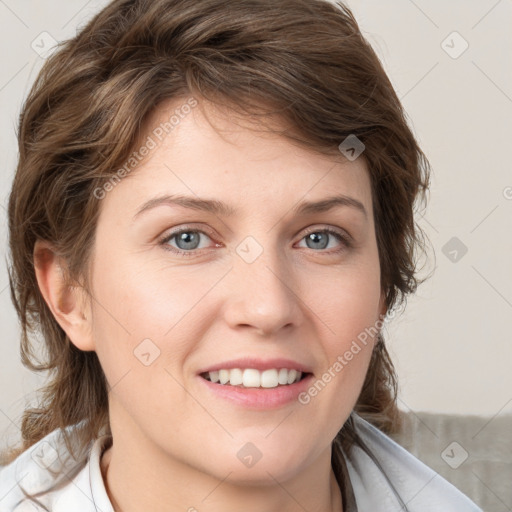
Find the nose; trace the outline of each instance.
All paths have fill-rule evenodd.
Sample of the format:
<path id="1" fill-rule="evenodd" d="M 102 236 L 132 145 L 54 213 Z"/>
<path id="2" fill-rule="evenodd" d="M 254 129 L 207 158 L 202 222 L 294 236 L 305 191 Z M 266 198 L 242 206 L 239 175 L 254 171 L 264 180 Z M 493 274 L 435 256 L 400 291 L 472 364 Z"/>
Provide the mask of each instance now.
<path id="1" fill-rule="evenodd" d="M 226 321 L 232 329 L 251 329 L 259 335 L 264 337 L 275 336 L 282 330 L 296 328 L 302 323 L 304 302 L 301 298 L 300 282 L 293 270 L 283 257 L 279 257 L 276 251 L 264 250 L 252 263 L 235 253 L 233 260 L 233 267 L 227 278 L 226 298 L 224 306 L 224 315 Z"/>

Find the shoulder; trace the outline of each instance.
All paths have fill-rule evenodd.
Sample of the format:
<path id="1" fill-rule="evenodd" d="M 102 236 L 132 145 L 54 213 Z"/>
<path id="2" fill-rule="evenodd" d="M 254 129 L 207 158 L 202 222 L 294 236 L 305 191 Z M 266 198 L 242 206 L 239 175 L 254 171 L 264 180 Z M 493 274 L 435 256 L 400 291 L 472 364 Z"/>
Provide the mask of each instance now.
<path id="1" fill-rule="evenodd" d="M 443 510 L 443 512 L 483 512 L 480 508 L 459 490 L 385 434 L 358 415 L 353 413 L 354 425 L 359 436 L 366 448 L 356 445 L 352 447 L 347 455 L 347 466 L 357 503 L 364 510 L 372 510 L 376 512 L 399 509 L 414 512 L 429 512 L 433 510 Z"/>
<path id="2" fill-rule="evenodd" d="M 107 440 L 104 436 L 89 444 L 86 449 L 75 458 L 68 452 L 61 429 L 57 429 L 50 433 L 20 455 L 9 464 L 0 468 L 0 511 L 5 512 L 32 512 L 48 510 L 59 512 L 79 509 L 83 512 L 95 511 L 90 478 L 91 474 L 90 462 L 91 454 L 96 452 L 99 466 L 99 453 L 103 443 Z M 73 436 L 73 427 L 67 427 L 69 434 Z"/>

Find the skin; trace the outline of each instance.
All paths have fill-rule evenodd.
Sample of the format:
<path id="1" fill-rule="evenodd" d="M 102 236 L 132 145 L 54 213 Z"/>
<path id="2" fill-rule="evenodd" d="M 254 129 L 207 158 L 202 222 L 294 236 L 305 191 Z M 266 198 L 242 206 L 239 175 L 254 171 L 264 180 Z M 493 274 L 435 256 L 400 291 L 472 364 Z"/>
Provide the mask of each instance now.
<path id="1" fill-rule="evenodd" d="M 248 512 L 341 511 L 341 496 L 330 465 L 331 442 L 353 409 L 365 377 L 373 347 L 374 338 L 305 406 L 297 401 L 269 410 L 253 410 L 214 396 L 196 373 L 209 364 L 246 356 L 265 358 L 284 357 L 308 364 L 318 379 L 367 327 L 373 326 L 385 312 L 371 198 L 370 180 L 364 157 L 351 162 L 340 155 L 331 158 L 299 147 L 283 137 L 258 132 L 204 102 L 184 118 L 133 171 L 102 198 L 91 269 L 91 297 L 78 288 L 65 287 L 60 269 L 65 263 L 54 256 L 48 243 L 36 244 L 36 271 L 41 291 L 61 326 L 79 349 L 96 351 L 109 384 L 110 419 L 114 442 L 102 459 L 105 486 L 116 511 L 239 511 L 241 506 Z M 180 194 L 218 199 L 239 210 L 233 218 L 176 206 L 160 205 L 132 219 L 143 203 L 160 194 Z M 300 217 L 291 212 L 298 201 L 319 201 L 335 194 L 344 194 L 362 202 L 368 216 L 348 205 Z M 199 229 L 201 238 L 192 257 L 175 254 L 164 247 L 179 249 L 177 237 L 161 245 L 158 241 L 173 228 Z M 306 229 L 311 226 L 317 234 L 329 226 L 351 236 L 351 247 L 328 233 L 328 246 L 307 245 Z M 185 100 L 181 99 L 160 105 L 145 125 L 145 136 Z M 148 367 L 133 354 L 142 340 L 149 338 L 161 353 Z M 235 251 L 248 235 L 254 238 L 264 251 L 250 264 Z M 263 454 L 255 465 L 247 468 L 235 455 L 249 441 Z M 215 123 L 215 128 L 207 121 L 201 107 Z"/>

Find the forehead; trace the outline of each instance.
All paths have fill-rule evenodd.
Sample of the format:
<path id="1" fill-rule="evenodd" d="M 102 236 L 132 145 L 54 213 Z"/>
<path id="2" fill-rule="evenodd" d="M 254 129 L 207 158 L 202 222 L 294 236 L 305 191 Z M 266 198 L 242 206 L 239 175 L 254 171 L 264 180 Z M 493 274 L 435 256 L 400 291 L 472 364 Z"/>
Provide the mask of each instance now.
<path id="1" fill-rule="evenodd" d="M 353 161 L 347 160 L 341 153 L 329 156 L 302 147 L 282 135 L 269 132 L 268 127 L 280 130 L 287 128 L 278 118 L 265 118 L 265 124 L 239 115 L 228 107 L 220 107 L 204 101 L 191 106 L 190 96 L 160 103 L 142 125 L 141 134 L 136 151 L 145 145 L 151 148 L 129 174 L 129 180 L 123 180 L 111 196 L 130 196 L 133 201 L 139 203 L 149 195 L 176 194 L 220 199 L 238 211 L 247 208 L 286 202 L 290 207 L 303 201 L 341 194 L 351 197 L 365 205 L 368 215 L 371 215 L 371 183 L 365 159 L 360 157 Z"/>

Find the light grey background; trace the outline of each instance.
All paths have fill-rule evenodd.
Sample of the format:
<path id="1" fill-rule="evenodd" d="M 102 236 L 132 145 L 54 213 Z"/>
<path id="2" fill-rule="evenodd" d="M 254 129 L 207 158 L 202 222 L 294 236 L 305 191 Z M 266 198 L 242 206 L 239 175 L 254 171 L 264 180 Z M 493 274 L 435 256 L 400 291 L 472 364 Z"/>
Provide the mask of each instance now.
<path id="1" fill-rule="evenodd" d="M 426 271 L 436 265 L 434 276 L 418 290 L 417 296 L 409 299 L 405 312 L 387 327 L 385 333 L 401 382 L 400 406 L 405 410 L 466 413 L 496 416 L 512 411 L 512 345 L 510 322 L 512 315 L 512 173 L 510 161 L 512 126 L 512 0 L 418 0 L 360 1 L 352 0 L 347 2 L 354 12 L 362 30 L 381 58 L 410 118 L 413 128 L 433 167 L 432 186 L 428 208 L 420 223 L 429 236 L 437 256 Z M 2 158 L 0 209 L 0 250 L 5 254 L 7 241 L 5 208 L 17 158 L 16 125 L 22 103 L 44 59 L 44 50 L 51 46 L 51 41 L 68 38 L 107 2 L 96 0 L 0 0 L 0 36 L 2 59 L 0 74 L 0 147 Z M 2 330 L 0 369 L 0 444 L 18 439 L 20 415 L 25 405 L 35 399 L 35 390 L 43 378 L 31 374 L 19 363 L 19 331 L 16 316 L 10 299 L 6 269 L 3 264 L 0 269 L 0 319 Z M 461 243 L 468 249 L 462 256 Z"/>

